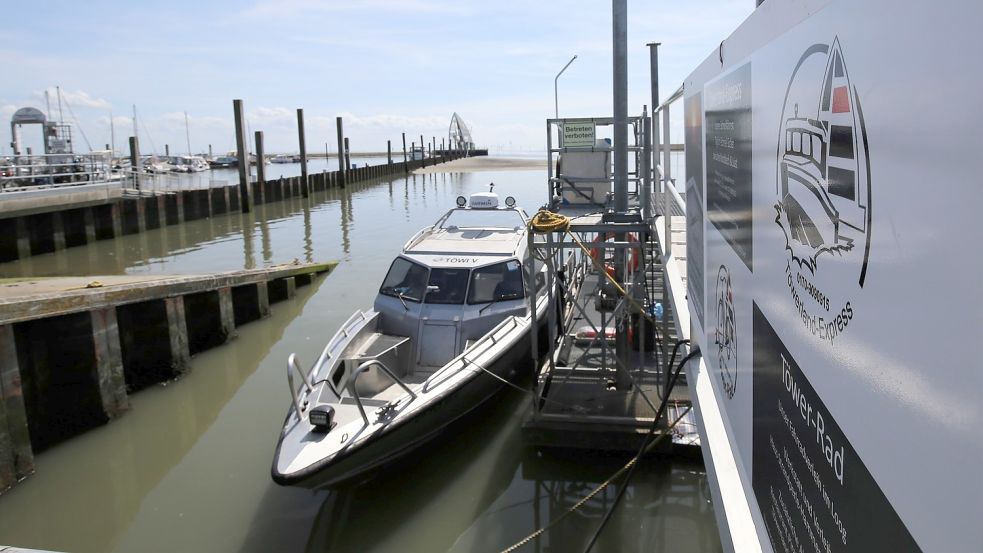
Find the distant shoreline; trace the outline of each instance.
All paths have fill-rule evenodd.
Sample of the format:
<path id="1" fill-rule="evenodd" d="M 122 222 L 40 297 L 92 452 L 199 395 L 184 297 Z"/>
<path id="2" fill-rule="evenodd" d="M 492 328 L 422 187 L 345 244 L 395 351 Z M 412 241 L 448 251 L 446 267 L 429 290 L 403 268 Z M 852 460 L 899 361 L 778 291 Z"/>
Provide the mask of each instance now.
<path id="1" fill-rule="evenodd" d="M 535 170 L 546 170 L 546 159 L 479 156 L 477 157 L 463 158 L 415 170 L 413 174 L 460 173 L 466 173 L 488 171 L 512 171 Z"/>

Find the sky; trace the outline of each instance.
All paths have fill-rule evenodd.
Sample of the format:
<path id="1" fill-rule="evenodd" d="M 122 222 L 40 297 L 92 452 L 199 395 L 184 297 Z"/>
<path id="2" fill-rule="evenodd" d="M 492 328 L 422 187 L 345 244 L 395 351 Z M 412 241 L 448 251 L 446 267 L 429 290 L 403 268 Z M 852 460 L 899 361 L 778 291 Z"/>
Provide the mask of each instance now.
<path id="1" fill-rule="evenodd" d="M 304 108 L 308 151 L 335 150 L 335 116 L 343 116 L 352 151 L 385 151 L 387 139 L 401 149 L 401 132 L 407 132 L 407 142 L 446 137 L 451 116 L 456 111 L 471 128 L 474 142 L 497 151 L 544 151 L 546 118 L 554 115 L 553 77 L 573 55 L 579 56 L 558 81 L 560 117 L 609 116 L 612 112 L 611 3 L 594 1 L 432 0 L 285 0 L 133 2 L 22 1 L 4 11 L 10 18 L 0 31 L 0 120 L 7 122 L 17 108 L 31 106 L 47 111 L 44 90 L 50 91 L 52 117 L 59 118 L 55 87 L 62 89 L 64 119 L 73 124 L 77 152 L 104 148 L 111 140 L 110 114 L 114 125 L 116 150 L 125 152 L 127 137 L 133 135 L 133 108 L 135 104 L 142 152 L 162 152 L 168 143 L 174 155 L 191 151 L 223 153 L 235 149 L 232 99 L 244 99 L 249 131 L 264 130 L 266 152 L 298 152 L 296 108 Z M 638 114 L 651 101 L 648 42 L 660 42 L 660 94 L 663 99 L 754 10 L 754 0 L 628 0 L 629 114 Z M 9 124 L 0 124 L 1 154 L 11 154 Z M 24 129 L 25 140 L 40 144 L 39 129 Z"/>

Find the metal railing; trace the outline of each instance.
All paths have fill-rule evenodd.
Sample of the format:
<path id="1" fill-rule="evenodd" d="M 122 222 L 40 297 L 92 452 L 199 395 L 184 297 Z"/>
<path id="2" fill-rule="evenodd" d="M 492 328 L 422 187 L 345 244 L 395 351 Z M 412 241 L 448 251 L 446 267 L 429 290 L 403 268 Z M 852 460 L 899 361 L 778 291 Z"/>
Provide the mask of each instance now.
<path id="1" fill-rule="evenodd" d="M 207 171 L 194 173 L 152 173 L 144 171 L 137 171 L 130 168 L 120 174 L 127 189 L 143 192 L 149 192 L 166 193 L 184 190 L 197 190 L 226 187 L 230 185 L 228 180 L 215 180 L 211 178 L 211 173 Z"/>
<path id="2" fill-rule="evenodd" d="M 671 218 L 674 206 L 678 208 L 685 214 L 685 202 L 679 194 L 675 187 L 675 181 L 672 177 L 671 142 L 670 129 L 670 106 L 683 97 L 684 89 L 681 85 L 666 101 L 653 110 L 653 118 L 657 121 L 660 114 L 663 128 L 661 135 L 655 134 L 656 140 L 653 145 L 654 167 L 654 177 L 659 186 L 659 200 L 664 218 L 664 235 L 666 239 L 663 253 L 666 261 L 670 258 L 673 233 Z M 660 152 L 663 158 L 661 163 L 657 163 Z"/>
<path id="3" fill-rule="evenodd" d="M 112 156 L 108 151 L 86 154 L 18 155 L 0 159 L 0 191 L 20 191 L 44 188 L 57 188 L 118 181 L 121 177 L 113 171 Z"/>
<path id="4" fill-rule="evenodd" d="M 306 375 L 300 367 L 297 361 L 297 354 L 291 353 L 288 358 L 287 367 L 287 374 L 288 384 L 291 394 L 293 404 L 299 419 L 303 419 L 303 414 L 306 408 L 309 403 L 307 398 L 313 391 L 313 386 L 309 379 L 310 373 Z M 298 388 L 294 383 L 294 374 L 295 372 L 301 375 L 306 391 L 302 406 Z"/>
<path id="5" fill-rule="evenodd" d="M 377 366 L 381 369 L 399 386 L 410 396 L 410 403 L 417 398 L 417 394 L 410 389 L 404 382 L 383 363 L 377 359 L 371 359 L 361 364 L 354 370 L 349 379 L 348 384 L 348 388 L 349 392 L 354 399 L 358 409 L 364 422 L 363 428 L 367 427 L 371 424 L 366 413 L 360 396 L 357 389 L 356 382 L 359 376 L 368 370 L 373 365 Z"/>
<path id="6" fill-rule="evenodd" d="M 659 188 L 657 201 L 660 206 L 663 217 L 662 273 L 664 278 L 662 305 L 670 305 L 671 282 L 667 268 L 672 258 L 672 246 L 675 235 L 686 228 L 677 230 L 673 228 L 672 221 L 673 213 L 678 209 L 684 216 L 686 212 L 685 201 L 676 189 L 672 171 L 670 121 L 670 106 L 684 97 L 684 89 L 681 85 L 673 94 L 653 111 L 653 123 L 657 122 L 660 114 L 662 121 L 662 137 L 656 132 L 653 147 L 653 176 Z M 664 345 L 670 343 L 669 318 L 664 316 L 661 327 Z M 688 329 L 682 329 L 684 337 L 688 337 Z M 673 303 L 673 313 L 678 313 L 677 306 Z M 662 163 L 657 163 L 660 152 L 662 156 Z"/>

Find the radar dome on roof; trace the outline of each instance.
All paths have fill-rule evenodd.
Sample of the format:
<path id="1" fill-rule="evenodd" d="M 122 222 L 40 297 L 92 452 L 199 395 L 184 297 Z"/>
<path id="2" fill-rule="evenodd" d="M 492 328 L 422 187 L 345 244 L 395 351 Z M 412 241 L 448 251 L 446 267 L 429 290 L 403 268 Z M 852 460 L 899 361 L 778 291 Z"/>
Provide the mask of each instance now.
<path id="1" fill-rule="evenodd" d="M 481 192 L 472 194 L 469 201 L 470 207 L 474 209 L 493 209 L 499 207 L 499 198 L 497 194 L 492 192 Z"/>

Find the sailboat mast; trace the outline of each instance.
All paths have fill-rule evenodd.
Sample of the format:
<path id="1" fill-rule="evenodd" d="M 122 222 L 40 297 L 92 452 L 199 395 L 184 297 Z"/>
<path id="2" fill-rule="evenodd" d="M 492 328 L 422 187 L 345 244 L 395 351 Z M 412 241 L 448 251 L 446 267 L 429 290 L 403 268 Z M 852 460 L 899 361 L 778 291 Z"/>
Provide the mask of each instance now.
<path id="1" fill-rule="evenodd" d="M 110 115 L 110 120 L 111 142 L 111 155 L 115 157 L 115 132 L 114 127 L 113 114 L 111 109 L 109 113 Z"/>
<path id="2" fill-rule="evenodd" d="M 187 150 L 188 156 L 191 156 L 190 136 L 188 115 L 186 111 L 184 113 L 185 118 L 186 130 L 186 134 Z"/>
<path id="3" fill-rule="evenodd" d="M 60 86 L 56 86 L 57 97 L 58 101 L 59 115 L 59 123 L 64 123 L 63 113 L 62 108 L 62 99 L 60 90 Z"/>

